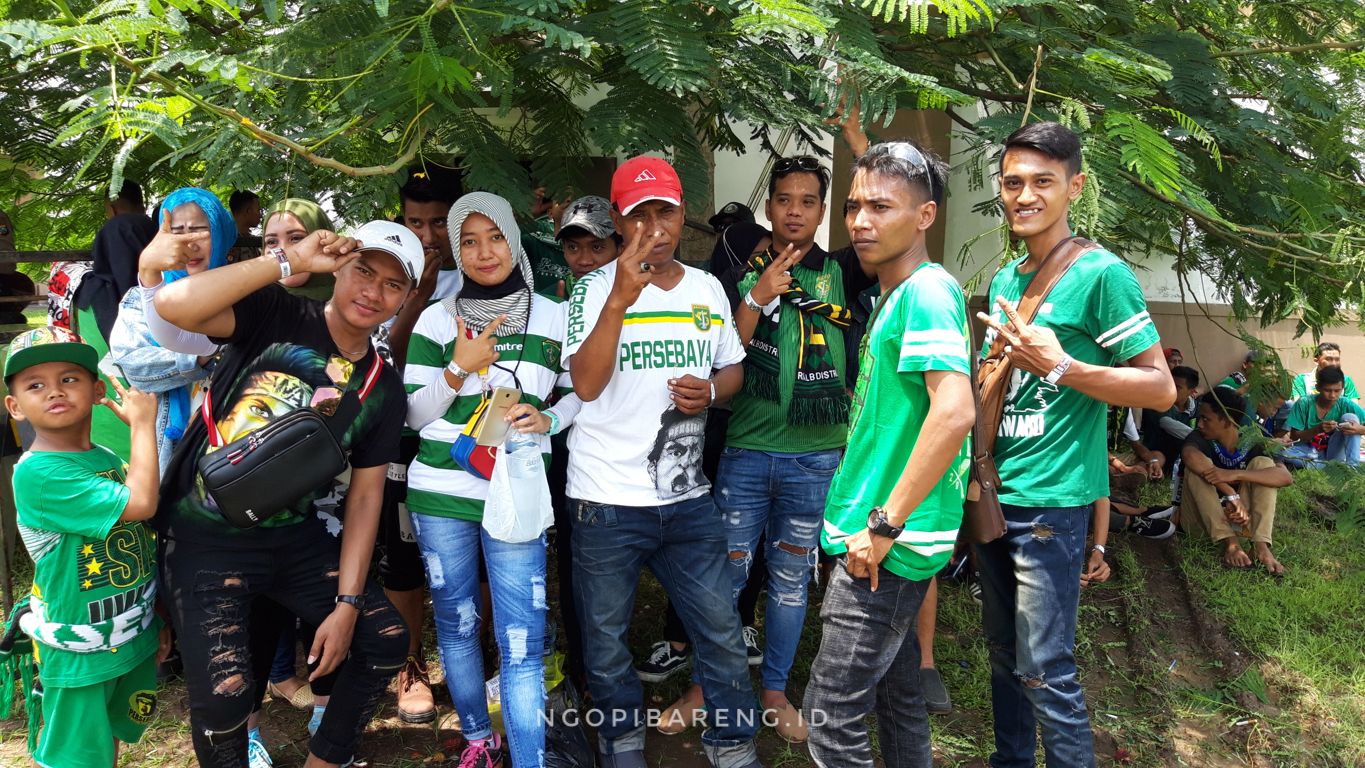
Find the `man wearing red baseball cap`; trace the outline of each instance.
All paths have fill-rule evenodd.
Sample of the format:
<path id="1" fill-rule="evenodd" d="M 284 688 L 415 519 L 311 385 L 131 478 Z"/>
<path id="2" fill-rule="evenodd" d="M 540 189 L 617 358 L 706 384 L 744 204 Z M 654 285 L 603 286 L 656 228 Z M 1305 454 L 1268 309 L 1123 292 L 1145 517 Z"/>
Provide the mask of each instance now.
<path id="1" fill-rule="evenodd" d="M 729 400 L 742 386 L 744 354 L 723 288 L 710 273 L 680 264 L 674 257 L 684 223 L 683 189 L 673 166 L 658 158 L 636 157 L 617 168 L 611 186 L 612 218 L 627 247 L 619 258 L 579 279 L 572 292 L 563 355 L 583 406 L 569 439 L 568 495 L 574 519 L 572 536 L 575 599 L 583 632 L 584 659 L 594 706 L 600 710 L 599 755 L 602 768 L 644 768 L 645 722 L 642 686 L 632 667 L 627 634 L 635 590 L 641 568 L 647 564 L 665 588 L 692 639 L 711 725 L 701 737 L 709 759 L 718 768 L 749 768 L 759 765 L 753 742 L 758 720 L 729 572 L 726 538 L 701 463 L 706 410 L 717 400 Z"/>

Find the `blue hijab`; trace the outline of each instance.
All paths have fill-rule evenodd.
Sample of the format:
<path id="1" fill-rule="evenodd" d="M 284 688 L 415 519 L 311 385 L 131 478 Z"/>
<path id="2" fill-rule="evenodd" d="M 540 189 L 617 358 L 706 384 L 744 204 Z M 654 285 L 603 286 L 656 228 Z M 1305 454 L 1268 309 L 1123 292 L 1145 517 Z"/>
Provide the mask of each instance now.
<path id="1" fill-rule="evenodd" d="M 159 228 L 166 216 L 182 204 L 193 204 L 199 207 L 208 219 L 211 236 L 211 252 L 208 266 L 209 270 L 226 265 L 228 252 L 236 242 L 237 232 L 235 221 L 216 195 L 204 189 L 192 187 L 185 187 L 176 190 L 166 197 L 161 206 L 157 224 Z M 163 278 L 167 284 L 187 276 L 187 272 L 183 270 L 163 271 Z"/>
<path id="2" fill-rule="evenodd" d="M 185 187 L 176 190 L 166 197 L 161 206 L 157 224 L 159 229 L 163 220 L 174 210 L 184 204 L 195 204 L 205 215 L 209 222 L 211 238 L 211 250 L 208 266 L 209 270 L 227 264 L 227 254 L 237 240 L 237 231 L 235 221 L 216 195 L 204 189 L 192 187 Z M 170 439 L 177 440 L 182 437 L 189 420 L 189 386 L 183 386 L 168 392 L 170 408 L 166 432 Z M 162 272 L 165 283 L 170 283 L 189 275 L 185 270 L 170 270 Z"/>

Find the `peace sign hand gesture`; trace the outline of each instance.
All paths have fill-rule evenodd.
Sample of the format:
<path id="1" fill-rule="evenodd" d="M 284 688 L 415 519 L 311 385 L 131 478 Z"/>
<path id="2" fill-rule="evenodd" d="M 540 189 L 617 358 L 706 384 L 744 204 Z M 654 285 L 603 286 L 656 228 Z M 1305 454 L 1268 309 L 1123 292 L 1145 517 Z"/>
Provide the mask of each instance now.
<path id="1" fill-rule="evenodd" d="M 794 244 L 789 243 L 783 251 L 766 268 L 750 292 L 754 301 L 761 305 L 766 305 L 789 290 L 792 282 L 791 268 L 800 260 L 802 255 Z"/>
<path id="2" fill-rule="evenodd" d="M 633 305 L 645 287 L 651 283 L 653 274 L 652 270 L 653 266 L 645 260 L 657 242 L 664 237 L 664 233 L 660 231 L 645 233 L 643 229 L 644 223 L 636 221 L 626 234 L 627 241 L 625 251 L 618 257 L 615 277 L 609 299 L 619 302 L 624 308 Z"/>
<path id="3" fill-rule="evenodd" d="M 157 234 L 140 254 L 138 266 L 140 283 L 146 287 L 154 287 L 162 282 L 162 271 L 184 270 L 188 262 L 196 258 L 209 259 L 212 247 L 211 233 L 207 230 L 177 233 L 172 232 L 169 215 L 163 214 Z"/>
<path id="4" fill-rule="evenodd" d="M 495 331 L 507 317 L 499 314 L 479 335 L 469 339 L 464 318 L 457 318 L 457 330 L 452 357 L 452 362 L 464 371 L 475 372 L 486 368 L 501 357 L 495 348 L 496 342 Z"/>
<path id="5" fill-rule="evenodd" d="M 1012 303 L 1002 297 L 998 297 L 995 302 L 1004 312 L 1008 322 L 1003 325 L 987 314 L 978 312 L 977 317 L 986 325 L 997 332 L 1005 342 L 1004 351 L 1006 356 L 1014 366 L 1042 378 L 1052 372 L 1066 354 L 1053 331 L 1045 327 L 1025 323 Z"/>

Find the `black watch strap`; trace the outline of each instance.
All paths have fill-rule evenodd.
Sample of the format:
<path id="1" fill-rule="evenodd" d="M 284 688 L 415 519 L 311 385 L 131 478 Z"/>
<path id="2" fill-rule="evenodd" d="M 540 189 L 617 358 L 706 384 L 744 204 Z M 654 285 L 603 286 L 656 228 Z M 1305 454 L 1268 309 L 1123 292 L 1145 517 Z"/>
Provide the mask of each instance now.
<path id="1" fill-rule="evenodd" d="M 883 507 L 879 506 L 873 508 L 869 515 L 868 522 L 868 529 L 872 534 L 886 538 L 895 539 L 904 531 L 904 527 L 897 527 L 890 524 Z"/>
<path id="2" fill-rule="evenodd" d="M 365 595 L 360 594 L 358 595 L 338 595 L 335 599 L 335 604 L 340 604 L 344 603 L 352 606 L 358 611 L 362 611 L 365 604 Z"/>

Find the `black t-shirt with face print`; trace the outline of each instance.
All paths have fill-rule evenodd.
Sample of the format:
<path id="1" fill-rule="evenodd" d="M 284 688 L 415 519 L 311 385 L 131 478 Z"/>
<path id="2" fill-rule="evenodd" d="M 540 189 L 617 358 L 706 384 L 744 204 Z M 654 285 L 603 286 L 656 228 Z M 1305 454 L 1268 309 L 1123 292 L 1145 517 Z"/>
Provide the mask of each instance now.
<path id="1" fill-rule="evenodd" d="M 359 388 L 375 357 L 374 349 L 355 363 L 344 358 L 329 335 L 322 302 L 293 295 L 275 284 L 247 296 L 234 307 L 235 329 L 231 337 L 214 340 L 227 345 L 209 385 L 213 419 L 226 445 L 301 407 L 316 407 L 329 414 L 346 389 Z M 309 520 L 336 526 L 330 511 L 336 496 L 336 481 L 330 481 L 255 528 L 243 531 L 226 522 L 204 490 L 196 462 L 210 449 L 208 432 L 200 410 L 195 411 L 163 479 L 157 525 L 169 538 L 211 538 L 219 543 L 258 546 L 263 540 L 315 532 L 315 527 L 299 525 Z M 383 365 L 378 379 L 341 441 L 353 469 L 380 466 L 396 460 L 407 403 L 400 377 L 387 363 Z"/>

